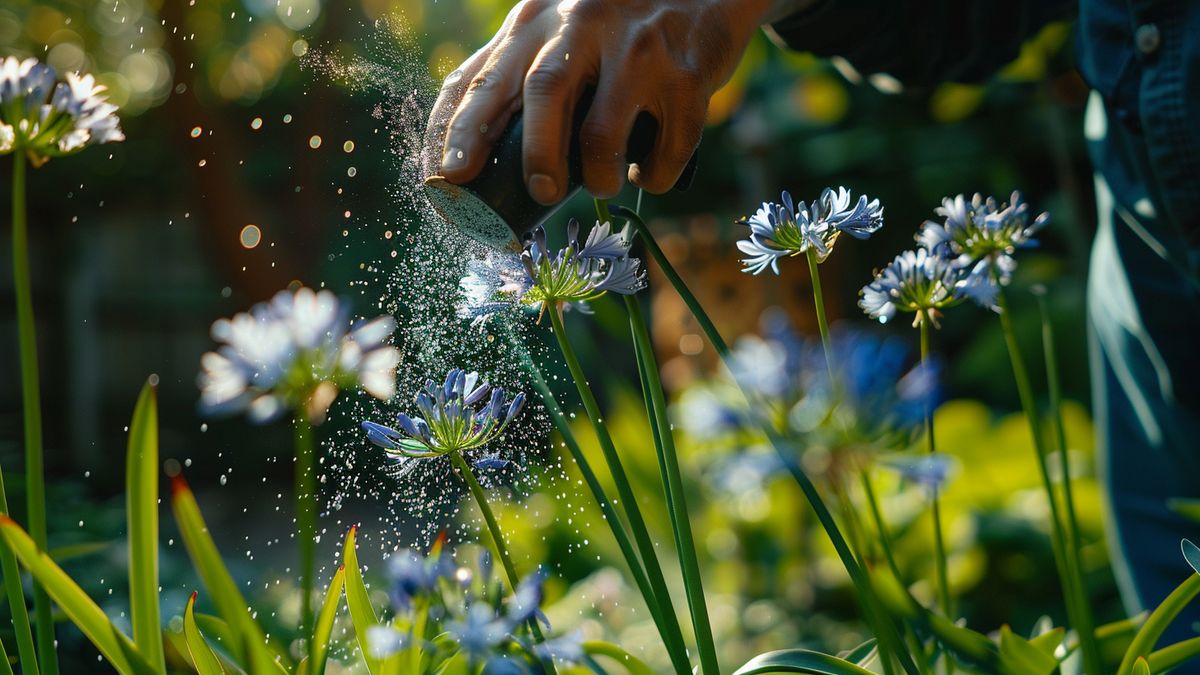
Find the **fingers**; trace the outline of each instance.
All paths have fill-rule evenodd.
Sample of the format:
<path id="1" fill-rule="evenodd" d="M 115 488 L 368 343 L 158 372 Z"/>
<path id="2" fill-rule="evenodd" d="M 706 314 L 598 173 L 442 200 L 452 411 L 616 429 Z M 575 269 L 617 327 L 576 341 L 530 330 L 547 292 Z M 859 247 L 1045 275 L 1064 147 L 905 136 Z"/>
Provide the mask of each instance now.
<path id="1" fill-rule="evenodd" d="M 475 177 L 487 162 L 492 147 L 522 103 L 521 94 L 524 76 L 542 44 L 539 34 L 535 40 L 528 34 L 523 36 L 511 35 L 500 43 L 474 77 L 470 79 L 460 103 L 448 126 L 444 142 L 440 173 L 452 183 L 464 183 Z"/>
<path id="2" fill-rule="evenodd" d="M 548 42 L 538 55 L 524 80 L 523 159 L 525 181 L 530 194 L 538 202 L 549 205 L 558 202 L 565 194 L 568 182 L 567 152 L 575 106 L 584 85 L 594 77 L 598 54 L 591 41 L 576 39 L 579 31 L 568 26 Z"/>
<path id="3" fill-rule="evenodd" d="M 611 199 L 619 193 L 625 180 L 627 167 L 626 151 L 629 137 L 641 107 L 634 102 L 630 94 L 632 87 L 621 86 L 616 79 L 625 73 L 614 73 L 611 69 L 602 71 L 594 100 L 581 128 L 579 136 L 582 159 L 582 173 L 585 188 L 596 198 Z"/>
<path id="4" fill-rule="evenodd" d="M 423 139 L 421 158 L 421 169 L 423 179 L 436 174 L 440 176 L 445 136 L 451 120 L 470 82 L 480 71 L 493 50 L 497 40 L 493 39 L 469 58 L 457 69 L 445 78 L 431 112 Z"/>
<path id="5" fill-rule="evenodd" d="M 630 166 L 628 172 L 629 181 L 648 192 L 659 194 L 669 191 L 676 183 L 699 143 L 705 121 L 706 107 L 702 102 L 687 102 L 676 100 L 659 106 L 654 111 L 659 122 L 658 131 L 654 147 L 645 161 Z"/>

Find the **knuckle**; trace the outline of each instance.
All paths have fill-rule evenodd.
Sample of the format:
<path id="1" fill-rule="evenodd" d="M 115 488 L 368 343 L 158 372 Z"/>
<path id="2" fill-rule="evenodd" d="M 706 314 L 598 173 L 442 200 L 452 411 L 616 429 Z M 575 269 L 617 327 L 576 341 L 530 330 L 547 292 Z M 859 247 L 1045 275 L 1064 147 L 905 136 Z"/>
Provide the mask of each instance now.
<path id="1" fill-rule="evenodd" d="M 526 26 L 532 23 L 548 8 L 549 4 L 546 0 L 523 0 L 514 6 L 510 13 L 513 28 Z"/>
<path id="2" fill-rule="evenodd" d="M 605 0 L 569 0 L 559 5 L 559 12 L 565 21 L 576 22 L 589 22 L 601 20 L 607 13 L 609 3 Z"/>
<path id="3" fill-rule="evenodd" d="M 527 74 L 525 81 L 525 89 L 528 94 L 539 97 L 550 96 L 563 93 L 566 84 L 568 80 L 568 69 L 563 63 L 542 61 Z"/>

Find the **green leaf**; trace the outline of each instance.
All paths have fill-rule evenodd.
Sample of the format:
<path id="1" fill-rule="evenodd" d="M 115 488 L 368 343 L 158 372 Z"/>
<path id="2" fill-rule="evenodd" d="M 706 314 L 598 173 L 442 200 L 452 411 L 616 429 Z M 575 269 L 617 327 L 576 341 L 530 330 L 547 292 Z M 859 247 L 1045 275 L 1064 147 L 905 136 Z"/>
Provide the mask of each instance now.
<path id="1" fill-rule="evenodd" d="M 328 653 L 329 643 L 334 623 L 341 600 L 346 572 L 345 566 L 341 566 L 335 574 L 327 590 L 324 601 L 316 620 L 311 641 L 313 645 L 312 652 L 312 661 L 309 665 L 307 672 L 313 675 L 321 675 L 324 670 Z"/>
<path id="2" fill-rule="evenodd" d="M 861 665 L 876 654 L 877 639 L 871 638 L 840 657 L 850 662 Z"/>
<path id="3" fill-rule="evenodd" d="M 631 675 L 653 675 L 653 671 L 643 662 L 615 644 L 603 641 L 587 641 L 582 644 L 583 652 L 590 656 L 605 656 L 620 664 Z"/>
<path id="4" fill-rule="evenodd" d="M 157 672 L 138 651 L 133 642 L 112 623 L 107 616 L 62 569 L 57 566 L 47 554 L 38 551 L 36 544 L 18 524 L 6 516 L 0 516 L 0 533 L 22 565 L 26 568 L 77 628 L 85 635 L 115 669 L 122 674 L 141 675 Z"/>
<path id="5" fill-rule="evenodd" d="M 219 613 L 229 626 L 233 641 L 229 646 L 236 660 L 255 673 L 275 672 L 279 667 L 266 645 L 266 638 L 250 613 L 249 606 L 226 568 L 212 539 L 194 496 L 184 479 L 177 475 L 172 482 L 172 506 L 179 529 L 191 559 Z"/>
<path id="6" fill-rule="evenodd" d="M 159 672 L 165 671 L 158 587 L 159 580 L 158 567 L 158 470 L 158 416 L 155 386 L 149 381 L 143 387 L 135 407 L 129 429 L 126 475 L 130 600 L 133 637 L 138 649 Z"/>
<path id="7" fill-rule="evenodd" d="M 381 672 L 381 665 L 378 659 L 372 658 L 368 640 L 368 630 L 379 623 L 378 619 L 371 605 L 358 563 L 355 546 L 357 526 L 352 526 L 346 535 L 343 551 L 343 567 L 345 571 L 345 595 L 355 633 L 356 639 L 369 673 L 376 675 Z"/>
<path id="8" fill-rule="evenodd" d="M 802 649 L 789 649 L 765 653 L 755 657 L 736 671 L 733 675 L 765 675 L 771 673 L 806 673 L 820 675 L 870 675 L 870 671 L 843 659 L 823 653 Z"/>
<path id="9" fill-rule="evenodd" d="M 1133 675 L 1151 675 L 1151 669 L 1146 659 L 1142 657 L 1139 657 L 1134 664 L 1133 669 Z"/>
<path id="10" fill-rule="evenodd" d="M 184 634 L 189 655 L 195 668 L 199 675 L 224 675 L 224 670 L 219 661 L 197 626 L 194 614 L 194 606 L 197 594 L 193 592 L 187 603 L 184 616 Z"/>
<path id="11" fill-rule="evenodd" d="M 111 546 L 110 542 L 101 541 L 99 542 L 86 542 L 66 545 L 54 548 L 47 551 L 53 561 L 60 564 L 72 560 L 92 555 L 103 551 L 107 549 Z"/>
<path id="12" fill-rule="evenodd" d="M 1181 548 L 1184 558 L 1194 571 L 1200 574 L 1200 547 L 1198 547 L 1186 538 L 1181 541 Z"/>
<path id="13" fill-rule="evenodd" d="M 1063 642 L 1065 635 L 1065 629 L 1062 627 L 1058 627 L 1043 632 L 1029 640 L 1030 644 L 1045 653 L 1053 655 L 1057 649 Z"/>
<path id="14" fill-rule="evenodd" d="M 1048 653 L 1024 638 L 1012 632 L 1007 625 L 1001 627 L 999 645 L 1001 671 L 1015 675 L 1048 675 L 1058 667 L 1058 663 L 1052 653 Z"/>

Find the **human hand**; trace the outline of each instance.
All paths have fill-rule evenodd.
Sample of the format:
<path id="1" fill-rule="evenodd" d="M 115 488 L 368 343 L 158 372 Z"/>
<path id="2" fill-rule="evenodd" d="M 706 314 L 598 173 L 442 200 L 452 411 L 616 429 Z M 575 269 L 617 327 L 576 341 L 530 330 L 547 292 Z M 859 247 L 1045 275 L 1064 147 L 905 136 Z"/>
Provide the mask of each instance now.
<path id="1" fill-rule="evenodd" d="M 710 96 L 728 79 L 757 27 L 782 5 L 802 5 L 804 0 L 523 0 L 513 7 L 496 36 L 445 79 L 426 131 L 422 162 L 424 176 L 439 175 L 452 183 L 465 184 L 479 173 L 514 113 L 524 110 L 523 158 L 524 182 L 534 200 L 549 205 L 564 198 L 568 181 L 567 157 L 575 105 L 586 87 L 595 86 L 595 95 L 580 132 L 583 184 L 588 191 L 601 199 L 617 195 L 626 174 L 631 183 L 656 194 L 672 188 L 699 143 Z M 639 112 L 648 111 L 658 122 L 657 139 L 646 158 L 627 168 L 626 143 Z"/>

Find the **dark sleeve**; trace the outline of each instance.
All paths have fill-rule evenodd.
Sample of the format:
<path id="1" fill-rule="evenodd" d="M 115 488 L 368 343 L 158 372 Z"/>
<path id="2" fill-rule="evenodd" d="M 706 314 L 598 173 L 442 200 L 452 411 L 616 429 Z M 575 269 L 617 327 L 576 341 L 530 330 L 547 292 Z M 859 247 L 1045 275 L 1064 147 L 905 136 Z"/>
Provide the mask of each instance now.
<path id="1" fill-rule="evenodd" d="M 1024 41 L 1049 22 L 1073 17 L 1079 0 L 818 0 L 817 5 L 767 26 L 768 33 L 788 47 L 826 57 L 841 56 L 863 74 L 886 73 L 909 85 L 929 85 L 944 81 L 971 82 L 985 79 L 1015 58 Z"/>

